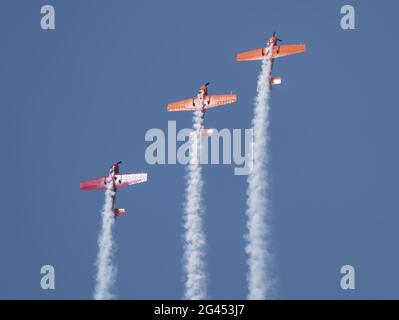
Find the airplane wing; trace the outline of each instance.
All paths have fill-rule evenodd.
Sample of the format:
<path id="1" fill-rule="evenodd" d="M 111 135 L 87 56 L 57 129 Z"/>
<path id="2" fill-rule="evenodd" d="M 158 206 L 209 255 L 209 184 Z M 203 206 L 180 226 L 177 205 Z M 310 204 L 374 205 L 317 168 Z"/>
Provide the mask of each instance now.
<path id="1" fill-rule="evenodd" d="M 273 58 L 277 58 L 300 53 L 306 51 L 306 45 L 302 44 L 299 45 L 279 45 L 274 47 L 273 50 Z"/>
<path id="2" fill-rule="evenodd" d="M 258 48 L 260 49 L 257 49 L 241 53 L 237 54 L 236 59 L 236 61 L 241 61 L 260 60 L 264 58 L 262 57 L 266 54 L 263 52 L 267 51 L 263 48 Z"/>
<path id="3" fill-rule="evenodd" d="M 225 95 L 215 95 L 207 96 L 205 100 L 205 109 L 220 106 L 227 104 L 233 103 L 237 101 L 237 95 L 233 94 L 227 94 Z M 200 107 L 198 98 L 192 98 L 168 104 L 167 109 L 169 111 L 193 111 Z"/>
<path id="4" fill-rule="evenodd" d="M 192 99 L 188 99 L 175 102 L 171 103 L 169 103 L 167 107 L 167 111 L 192 111 L 196 109 L 196 107 L 195 107 L 198 100 L 197 98 L 190 98 Z"/>
<path id="5" fill-rule="evenodd" d="M 94 179 L 83 182 L 80 183 L 80 190 L 94 190 L 105 189 L 106 185 L 106 177 L 102 177 L 100 178 Z"/>
<path id="6" fill-rule="evenodd" d="M 273 47 L 273 51 L 272 58 L 277 58 L 304 52 L 306 51 L 306 45 L 301 44 L 299 45 L 277 45 Z M 263 60 L 264 55 L 268 54 L 266 48 L 260 48 L 254 50 L 237 54 L 236 59 L 238 61 Z"/>
<path id="7" fill-rule="evenodd" d="M 237 100 L 237 96 L 234 94 L 228 94 L 224 95 L 213 95 L 206 97 L 205 102 L 205 107 L 206 109 L 220 106 L 228 104 L 235 103 Z"/>
<path id="8" fill-rule="evenodd" d="M 140 173 L 136 174 L 123 174 L 115 175 L 115 185 L 117 188 L 145 182 L 147 181 L 147 173 Z M 100 178 L 94 179 L 83 182 L 80 183 L 80 190 L 97 190 L 106 188 L 106 181 L 107 177 L 102 177 Z"/>
<path id="9" fill-rule="evenodd" d="M 131 185 L 146 182 L 147 180 L 147 173 L 137 173 L 135 174 L 121 174 L 115 175 L 115 185 L 117 188 Z"/>

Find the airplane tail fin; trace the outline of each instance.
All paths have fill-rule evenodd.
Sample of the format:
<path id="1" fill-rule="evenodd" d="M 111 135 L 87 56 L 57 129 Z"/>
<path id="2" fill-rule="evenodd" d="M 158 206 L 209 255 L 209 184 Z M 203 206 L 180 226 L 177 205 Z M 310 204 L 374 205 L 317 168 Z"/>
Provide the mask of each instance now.
<path id="1" fill-rule="evenodd" d="M 272 77 L 270 82 L 272 86 L 281 84 L 282 82 L 282 78 L 280 77 Z"/>
<path id="2" fill-rule="evenodd" d="M 125 209 L 121 208 L 116 208 L 114 211 L 114 217 L 117 218 L 123 216 L 125 213 Z"/>

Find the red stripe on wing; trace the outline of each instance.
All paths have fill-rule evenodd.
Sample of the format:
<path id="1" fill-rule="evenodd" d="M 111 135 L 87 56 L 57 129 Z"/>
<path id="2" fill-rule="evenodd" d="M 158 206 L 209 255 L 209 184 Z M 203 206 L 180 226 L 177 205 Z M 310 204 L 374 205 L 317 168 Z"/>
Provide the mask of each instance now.
<path id="1" fill-rule="evenodd" d="M 105 189 L 106 185 L 106 177 L 102 177 L 100 178 L 94 179 L 86 181 L 80 183 L 80 190 L 94 190 Z"/>

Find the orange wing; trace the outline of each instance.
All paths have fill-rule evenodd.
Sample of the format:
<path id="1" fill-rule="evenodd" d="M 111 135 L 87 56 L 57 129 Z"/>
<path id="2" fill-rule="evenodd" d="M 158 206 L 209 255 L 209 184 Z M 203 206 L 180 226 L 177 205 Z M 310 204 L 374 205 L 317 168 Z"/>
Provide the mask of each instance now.
<path id="1" fill-rule="evenodd" d="M 306 45 L 304 44 L 300 44 L 302 45 L 279 45 L 274 47 L 273 50 L 273 58 L 277 58 L 300 53 L 306 51 Z"/>
<path id="2" fill-rule="evenodd" d="M 264 55 L 266 50 L 264 48 L 260 48 L 258 49 L 257 49 L 250 51 L 237 54 L 236 59 L 236 61 L 245 61 L 256 60 L 260 60 L 262 59 Z"/>
<path id="3" fill-rule="evenodd" d="M 237 100 L 237 95 L 233 94 L 228 94 L 224 95 L 217 95 L 207 96 L 205 100 L 205 108 L 211 108 L 220 106 L 228 104 L 235 103 Z"/>
<path id="4" fill-rule="evenodd" d="M 205 99 L 205 109 L 210 108 L 216 107 L 236 102 L 237 100 L 237 95 L 233 94 L 228 94 L 226 95 L 217 95 L 207 96 Z M 167 109 L 169 111 L 193 111 L 201 107 L 198 105 L 199 99 L 197 98 L 188 99 L 168 104 Z"/>
<path id="5" fill-rule="evenodd" d="M 273 47 L 273 53 L 272 58 L 277 58 L 304 52 L 306 51 L 306 45 L 302 44 L 300 45 L 278 45 Z M 262 60 L 263 58 L 267 53 L 267 49 L 265 48 L 260 48 L 254 50 L 237 54 L 236 59 L 238 61 L 239 61 Z"/>
<path id="6" fill-rule="evenodd" d="M 196 109 L 197 98 L 193 98 L 189 99 L 183 100 L 177 102 L 169 103 L 167 107 L 167 110 L 170 111 L 192 111 Z"/>

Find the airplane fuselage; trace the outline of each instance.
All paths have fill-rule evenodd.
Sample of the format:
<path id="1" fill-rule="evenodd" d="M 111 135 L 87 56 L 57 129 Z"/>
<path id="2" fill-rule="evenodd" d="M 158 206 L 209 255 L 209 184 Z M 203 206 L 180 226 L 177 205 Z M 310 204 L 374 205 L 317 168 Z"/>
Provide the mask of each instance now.
<path id="1" fill-rule="evenodd" d="M 204 126 L 203 121 L 204 123 L 206 109 L 206 105 L 210 103 L 210 97 L 208 100 L 208 90 L 207 85 L 204 85 L 199 88 L 199 90 L 197 96 L 198 99 L 201 104 L 201 111 L 202 111 L 200 116 L 201 118 L 201 128 L 202 130 Z"/>
<path id="2" fill-rule="evenodd" d="M 123 215 L 125 211 L 126 210 L 122 209 L 115 208 L 116 199 L 116 195 L 117 187 L 116 188 L 117 177 L 115 176 L 119 175 L 119 166 L 120 162 L 113 164 L 110 169 L 110 173 L 112 186 L 111 190 L 113 191 L 112 194 L 112 210 L 114 213 L 114 217 L 116 218 Z"/>

